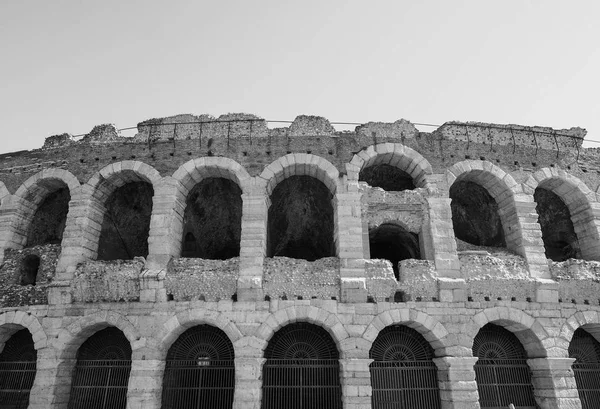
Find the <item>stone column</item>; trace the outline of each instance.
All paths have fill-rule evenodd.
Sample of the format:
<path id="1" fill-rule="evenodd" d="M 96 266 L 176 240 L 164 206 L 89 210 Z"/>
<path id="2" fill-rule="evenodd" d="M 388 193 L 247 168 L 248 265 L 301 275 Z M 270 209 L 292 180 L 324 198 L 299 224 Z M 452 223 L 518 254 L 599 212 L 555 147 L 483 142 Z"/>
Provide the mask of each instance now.
<path id="1" fill-rule="evenodd" d="M 141 352 L 133 351 L 131 371 L 128 385 L 127 402 L 127 409 L 159 409 L 161 406 L 161 400 L 163 376 L 165 367 L 165 361 Z"/>
<path id="2" fill-rule="evenodd" d="M 266 359 L 262 358 L 243 357 L 235 358 L 235 388 L 233 405 L 233 409 L 260 409 L 262 396 L 262 369 Z"/>
<path id="3" fill-rule="evenodd" d="M 362 409 L 371 407 L 372 391 L 370 371 L 369 366 L 373 361 L 372 359 L 351 358 L 349 359 L 340 359 L 340 379 L 342 390 L 343 409 Z"/>
<path id="4" fill-rule="evenodd" d="M 571 358 L 549 358 L 534 358 L 527 361 L 532 373 L 532 383 L 534 387 L 534 393 L 537 404 L 543 409 L 559 409 L 564 408 L 581 409 L 581 404 L 578 393 L 573 371 L 571 367 L 575 359 Z"/>
<path id="5" fill-rule="evenodd" d="M 36 373 L 30 394 L 29 407 L 34 409 L 66 407 L 66 401 L 63 406 L 60 399 L 56 399 L 55 392 L 58 389 L 64 389 L 64 385 L 60 385 L 60 377 L 57 376 L 59 371 L 64 372 L 64 368 L 57 362 L 56 355 L 57 351 L 52 348 L 42 348 L 37 351 Z"/>
<path id="6" fill-rule="evenodd" d="M 424 257 L 430 260 L 434 260 L 436 268 L 440 276 L 457 279 L 461 278 L 460 273 L 460 267 L 452 221 L 451 205 L 451 199 L 440 197 L 428 197 L 427 200 L 429 217 L 425 219 L 425 225 L 423 229 L 423 236 Z"/>
<path id="7" fill-rule="evenodd" d="M 183 216 L 185 211 L 187 190 L 181 183 L 172 177 L 163 177 L 155 186 L 148 242 L 148 248 L 149 252 L 144 271 L 140 276 L 140 302 L 164 302 L 167 298 L 164 283 L 167 267 L 172 258 L 180 256 L 181 251 L 183 228 Z"/>
<path id="8" fill-rule="evenodd" d="M 475 376 L 474 365 L 479 358 L 474 357 L 444 357 L 432 359 L 438 368 L 438 382 L 440 391 L 441 409 L 480 409 L 479 398 Z"/>
<path id="9" fill-rule="evenodd" d="M 362 303 L 367 301 L 364 255 L 361 197 L 359 191 L 342 192 L 343 186 L 339 185 L 332 203 L 334 210 L 334 237 L 337 254 L 340 260 L 341 298 L 341 302 Z M 352 191 L 352 184 L 347 187 Z"/>
<path id="10" fill-rule="evenodd" d="M 533 278 L 537 279 L 536 288 L 536 302 L 558 302 L 558 286 L 556 282 L 551 279 L 542 238 L 541 228 L 538 222 L 538 215 L 536 211 L 536 204 L 530 196 L 521 196 L 517 195 L 515 198 L 515 204 L 514 208 L 516 213 L 507 215 L 507 219 L 514 220 L 510 224 L 516 227 L 506 236 L 507 244 L 511 239 L 517 250 L 526 260 L 530 274 Z"/>
<path id="11" fill-rule="evenodd" d="M 262 282 L 263 278 L 264 260 L 266 254 L 267 240 L 267 230 L 269 199 L 264 192 L 264 189 L 256 188 L 254 192 L 248 193 L 242 195 L 243 206 L 242 213 L 240 251 L 240 260 L 239 275 L 237 289 L 238 301 L 263 301 L 264 297 Z"/>

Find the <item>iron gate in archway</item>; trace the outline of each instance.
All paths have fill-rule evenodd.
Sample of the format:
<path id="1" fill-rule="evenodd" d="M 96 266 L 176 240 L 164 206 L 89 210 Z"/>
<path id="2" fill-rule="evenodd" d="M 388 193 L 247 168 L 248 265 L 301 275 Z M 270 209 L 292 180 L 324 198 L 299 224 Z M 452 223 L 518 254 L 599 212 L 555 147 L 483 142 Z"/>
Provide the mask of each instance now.
<path id="1" fill-rule="evenodd" d="M 195 409 L 199 408 L 222 409 L 231 409 L 233 402 L 235 379 L 234 356 L 233 345 L 225 333 L 219 329 L 208 325 L 199 325 L 184 332 L 171 347 L 168 353 L 163 381 L 162 404 L 162 409 Z"/>
<path id="2" fill-rule="evenodd" d="M 536 408 L 536 404 L 531 381 L 531 372 L 526 361 L 526 354 L 522 345 L 515 335 L 503 328 L 492 324 L 487 324 L 479 332 L 475 338 L 473 346 L 473 355 L 479 358 L 474 367 L 479 395 L 480 408 L 490 408 L 507 407 L 512 403 L 518 409 L 531 408 Z"/>
<path id="3" fill-rule="evenodd" d="M 372 409 L 412 408 L 417 409 L 436 409 L 440 407 L 440 400 L 437 373 L 437 368 L 432 360 L 434 355 L 433 350 L 423 336 L 413 329 L 400 325 L 388 326 L 380 332 L 369 353 L 369 357 L 374 360 L 370 366 L 372 390 Z"/>
<path id="4" fill-rule="evenodd" d="M 30 392 L 35 378 L 37 353 L 34 347 L 34 343 L 30 332 L 26 329 L 22 329 L 11 336 L 5 344 L 0 357 L 0 407 L 10 409 L 28 408 Z"/>
<path id="5" fill-rule="evenodd" d="M 600 402 L 600 343 L 589 333 L 583 329 L 579 328 L 575 332 L 569 347 L 569 356 L 576 359 L 572 366 L 579 395 L 582 406 L 582 409 L 592 409 L 597 408 Z"/>
<path id="6" fill-rule="evenodd" d="M 265 352 L 266 361 L 263 367 L 263 390 L 262 409 L 342 409 L 340 380 L 339 376 L 339 357 L 337 348 L 327 331 L 318 326 L 306 323 L 295 323 L 287 326 L 276 333 L 269 343 Z"/>
<path id="7" fill-rule="evenodd" d="M 131 348 L 128 340 L 120 330 L 114 327 L 110 327 L 97 332 L 82 344 L 77 353 L 77 360 L 72 383 L 68 409 L 117 409 L 126 407 L 128 382 L 131 369 Z"/>

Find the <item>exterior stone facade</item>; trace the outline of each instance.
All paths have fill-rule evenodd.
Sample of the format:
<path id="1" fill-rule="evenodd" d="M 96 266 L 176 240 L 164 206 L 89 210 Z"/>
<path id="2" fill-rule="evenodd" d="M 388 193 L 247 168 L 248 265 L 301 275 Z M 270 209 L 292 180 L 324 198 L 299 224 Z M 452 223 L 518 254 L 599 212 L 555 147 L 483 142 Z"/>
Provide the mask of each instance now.
<path id="1" fill-rule="evenodd" d="M 582 408 L 568 349 L 575 332 L 581 328 L 600 341 L 600 169 L 600 153 L 581 147 L 585 130 L 451 122 L 430 133 L 419 132 L 409 121 L 363 124 L 353 132 L 337 132 L 325 118 L 301 116 L 288 128 L 268 129 L 264 120 L 252 115 L 231 114 L 218 117 L 184 115 L 141 122 L 135 138 L 122 138 L 111 124 L 98 126 L 80 142 L 66 134 L 50 137 L 40 150 L 0 155 L 0 278 L 0 349 L 19 329 L 30 331 L 37 354 L 36 373 L 29 399 L 29 408 L 67 408 L 74 371 L 80 346 L 100 329 L 117 327 L 131 345 L 131 370 L 126 392 L 127 408 L 160 408 L 167 352 L 181 334 L 197 325 L 210 325 L 224 332 L 233 345 L 235 369 L 233 408 L 261 408 L 265 351 L 275 333 L 290 324 L 304 321 L 326 329 L 339 351 L 341 398 L 343 409 L 372 408 L 371 349 L 381 331 L 397 324 L 415 329 L 433 349 L 441 408 L 480 408 L 473 344 L 478 332 L 489 323 L 502 327 L 514 334 L 525 350 L 536 404 L 541 408 Z M 332 196 L 334 256 L 311 261 L 267 252 L 271 195 L 278 184 L 299 175 L 319 180 Z M 242 208 L 239 256 L 225 260 L 186 259 L 180 256 L 185 249 L 184 218 L 187 195 L 198 183 L 209 178 L 228 178 L 241 189 Z M 153 191 L 147 254 L 126 260 L 96 260 L 108 198 L 121 187 L 135 181 L 150 184 Z M 451 185 L 463 181 L 483 186 L 497 205 L 506 247 L 498 249 L 465 244 L 455 239 L 450 194 Z M 534 197 L 536 187 L 552 192 L 566 205 L 578 242 L 578 257 L 562 261 L 547 260 Z M 69 189 L 70 199 L 59 249 L 57 244 L 28 246 L 28 233 L 45 198 L 58 189 Z M 370 260 L 369 232 L 383 225 L 397 226 L 418 238 L 419 258 L 405 258 L 395 266 L 385 259 Z M 416 189 L 393 193 L 362 182 L 361 170 L 382 164 L 397 168 L 410 177 Z M 41 258 L 38 283 L 24 285 L 22 261 L 30 252 Z"/>

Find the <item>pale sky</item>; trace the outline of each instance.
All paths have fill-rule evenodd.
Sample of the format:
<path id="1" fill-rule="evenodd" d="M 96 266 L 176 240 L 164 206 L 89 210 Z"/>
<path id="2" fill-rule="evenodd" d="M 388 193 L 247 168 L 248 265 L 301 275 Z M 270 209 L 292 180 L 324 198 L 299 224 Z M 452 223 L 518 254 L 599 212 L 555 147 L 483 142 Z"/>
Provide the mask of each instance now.
<path id="1" fill-rule="evenodd" d="M 242 1 L 128 1 L 0 0 L 0 153 L 41 147 L 46 136 L 62 133 L 82 134 L 103 123 L 113 123 L 119 128 L 131 127 L 146 119 L 183 113 L 219 115 L 230 112 L 249 112 L 271 120 L 292 120 L 299 114 L 321 115 L 332 121 L 358 122 L 407 120 L 437 124 L 452 120 L 550 126 L 555 128 L 586 127 L 588 140 L 600 140 L 600 2 L 555 0 L 451 1 L 314 1 L 310 0 Z"/>

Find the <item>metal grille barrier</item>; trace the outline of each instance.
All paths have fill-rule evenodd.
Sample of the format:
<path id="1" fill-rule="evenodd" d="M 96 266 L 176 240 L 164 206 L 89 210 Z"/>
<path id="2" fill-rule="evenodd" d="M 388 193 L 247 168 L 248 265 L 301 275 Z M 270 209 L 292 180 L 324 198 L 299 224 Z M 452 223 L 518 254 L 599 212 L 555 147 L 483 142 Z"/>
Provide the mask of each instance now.
<path id="1" fill-rule="evenodd" d="M 600 363 L 574 363 L 572 366 L 580 399 L 582 405 L 582 409 L 592 409 L 597 408 L 600 403 Z"/>
<path id="2" fill-rule="evenodd" d="M 536 408 L 535 399 L 533 393 L 533 387 L 531 383 L 531 373 L 525 359 L 479 359 L 474 366 L 479 395 L 479 400 L 481 408 L 506 408 L 512 403 L 515 407 L 520 409 L 529 408 Z"/>
<path id="3" fill-rule="evenodd" d="M 19 409 L 28 407 L 30 391 L 35 377 L 36 369 L 36 361 L 4 361 L 0 363 L 0 407 L 8 409 Z"/>
<path id="4" fill-rule="evenodd" d="M 263 390 L 262 409 L 342 409 L 340 382 L 339 377 L 339 361 L 332 359 L 268 359 L 264 365 L 263 372 Z"/>
<path id="5" fill-rule="evenodd" d="M 207 408 L 214 409 L 228 409 L 232 407 L 235 381 L 235 369 L 233 360 L 220 361 L 202 360 L 173 360 L 166 362 L 163 385 L 162 404 L 163 409 Z"/>
<path id="6" fill-rule="evenodd" d="M 372 404 L 373 409 L 392 409 L 403 408 L 426 409 L 440 409 L 440 401 L 436 365 L 430 361 L 375 361 L 370 365 L 371 379 L 373 391 Z"/>
<path id="7" fill-rule="evenodd" d="M 71 389 L 71 395 L 68 407 L 70 409 L 117 409 L 126 407 L 128 382 L 131 369 L 131 360 L 78 360 L 76 366 Z"/>

